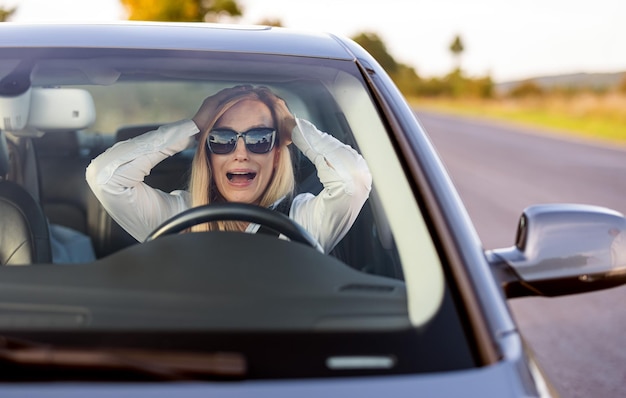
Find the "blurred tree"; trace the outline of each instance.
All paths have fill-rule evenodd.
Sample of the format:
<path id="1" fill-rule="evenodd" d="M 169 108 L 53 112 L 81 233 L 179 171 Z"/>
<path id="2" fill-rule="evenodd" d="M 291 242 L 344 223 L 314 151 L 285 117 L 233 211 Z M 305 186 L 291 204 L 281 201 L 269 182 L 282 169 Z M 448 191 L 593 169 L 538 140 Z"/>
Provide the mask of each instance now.
<path id="1" fill-rule="evenodd" d="M 455 58 L 455 68 L 458 70 L 462 69 L 461 68 L 461 54 L 462 54 L 464 50 L 464 46 L 461 39 L 460 35 L 456 35 L 454 39 L 449 48 L 452 53 L 454 58 Z"/>
<path id="2" fill-rule="evenodd" d="M 494 83 L 490 75 L 480 78 L 472 80 L 472 90 L 471 95 L 484 99 L 493 98 L 494 96 Z"/>
<path id="3" fill-rule="evenodd" d="M 458 97 L 465 96 L 468 91 L 469 81 L 464 77 L 460 68 L 455 68 L 453 71 L 444 77 L 444 81 L 448 86 L 448 94 L 453 97 Z"/>
<path id="4" fill-rule="evenodd" d="M 424 97 L 441 97 L 450 95 L 450 86 L 444 81 L 440 78 L 435 77 L 431 77 L 431 78 L 424 80 L 420 83 L 419 88 L 418 95 Z"/>
<path id="5" fill-rule="evenodd" d="M 406 96 L 416 96 L 420 95 L 420 86 L 422 82 L 419 76 L 413 67 L 401 63 L 397 63 L 398 67 L 396 72 L 391 76 L 394 81 L 402 93 Z"/>
<path id="6" fill-rule="evenodd" d="M 387 49 L 381 38 L 377 34 L 369 32 L 363 32 L 352 38 L 356 42 L 372 55 L 385 70 L 400 90 L 406 96 L 447 97 L 456 98 L 460 97 L 489 98 L 494 97 L 494 84 L 490 76 L 471 78 L 465 76 L 459 66 L 442 78 L 433 77 L 429 79 L 421 78 L 413 67 L 397 62 Z M 463 45 L 460 36 L 457 36 L 450 47 L 451 51 L 459 56 L 463 50 Z"/>
<path id="7" fill-rule="evenodd" d="M 530 97 L 535 96 L 540 96 L 544 94 L 544 91 L 539 84 L 537 84 L 534 80 L 530 79 L 521 82 L 511 89 L 508 93 L 510 97 L 517 98 Z"/>
<path id="8" fill-rule="evenodd" d="M 371 54 L 389 75 L 402 93 L 407 96 L 415 96 L 420 95 L 420 89 L 421 79 L 413 67 L 397 62 L 391 54 L 387 50 L 386 46 L 382 40 L 377 34 L 370 32 L 363 32 L 351 38 Z"/>
<path id="9" fill-rule="evenodd" d="M 363 47 L 367 51 L 377 60 L 386 72 L 392 75 L 398 71 L 398 64 L 392 56 L 388 52 L 386 46 L 381 39 L 376 33 L 368 32 L 362 32 L 351 39 Z"/>
<path id="10" fill-rule="evenodd" d="M 16 7 L 9 9 L 1 7 L 0 8 L 0 22 L 5 22 L 9 21 L 11 17 L 15 12 L 17 9 Z"/>
<path id="11" fill-rule="evenodd" d="M 238 17 L 242 15 L 242 10 L 236 0 L 120 0 L 122 4 L 127 11 L 129 20 L 158 21 L 189 22 L 215 22 L 225 16 Z"/>
<path id="12" fill-rule="evenodd" d="M 270 26 L 277 27 L 283 27 L 282 21 L 279 19 L 266 18 L 258 22 L 258 25 Z"/>

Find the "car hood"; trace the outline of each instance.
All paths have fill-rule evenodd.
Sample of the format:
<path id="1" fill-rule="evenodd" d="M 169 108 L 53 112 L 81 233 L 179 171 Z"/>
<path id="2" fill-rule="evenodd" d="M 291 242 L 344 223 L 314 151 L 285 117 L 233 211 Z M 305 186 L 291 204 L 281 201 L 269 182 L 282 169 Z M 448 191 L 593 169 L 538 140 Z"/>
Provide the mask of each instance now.
<path id="1" fill-rule="evenodd" d="M 99 397 L 140 396 L 148 396 L 152 398 L 176 396 L 181 397 L 204 397 L 208 396 L 231 397 L 315 397 L 335 397 L 358 396 L 362 398 L 387 396 L 402 397 L 428 396 L 433 397 L 488 397 L 555 396 L 548 392 L 542 379 L 523 385 L 514 365 L 506 361 L 494 365 L 472 370 L 430 374 L 383 377 L 363 377 L 278 381 L 205 382 L 171 383 L 61 383 L 13 384 L 0 386 L 0 394 L 5 398 L 29 396 L 48 397 L 84 397 L 96 393 Z"/>

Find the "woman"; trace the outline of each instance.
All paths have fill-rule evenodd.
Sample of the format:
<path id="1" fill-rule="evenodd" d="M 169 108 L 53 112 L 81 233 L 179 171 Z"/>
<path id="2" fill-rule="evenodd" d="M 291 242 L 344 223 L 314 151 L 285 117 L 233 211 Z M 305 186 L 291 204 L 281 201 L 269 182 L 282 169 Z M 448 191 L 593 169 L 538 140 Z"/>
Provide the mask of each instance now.
<path id="1" fill-rule="evenodd" d="M 220 202 L 240 202 L 272 208 L 287 203 L 289 217 L 309 231 L 327 254 L 343 238 L 356 218 L 368 196 L 371 188 L 371 176 L 363 158 L 349 146 L 343 144 L 330 135 L 321 132 L 308 121 L 294 118 L 283 100 L 264 87 L 238 86 L 223 90 L 205 100 L 193 118 L 170 124 L 132 139 L 118 143 L 93 160 L 87 169 L 86 178 L 93 192 L 113 219 L 135 238 L 141 242 L 159 225 L 173 216 L 191 207 Z M 175 191 L 168 193 L 150 187 L 142 181 L 153 167 L 166 158 L 193 145 L 196 137 L 199 143 L 192 165 L 189 191 Z M 313 162 L 324 188 L 318 196 L 307 193 L 296 196 L 289 205 L 294 187 L 294 174 L 288 147 L 292 141 Z M 260 225 L 238 222 L 221 222 L 194 226 L 193 231 L 216 229 L 256 233 Z"/>

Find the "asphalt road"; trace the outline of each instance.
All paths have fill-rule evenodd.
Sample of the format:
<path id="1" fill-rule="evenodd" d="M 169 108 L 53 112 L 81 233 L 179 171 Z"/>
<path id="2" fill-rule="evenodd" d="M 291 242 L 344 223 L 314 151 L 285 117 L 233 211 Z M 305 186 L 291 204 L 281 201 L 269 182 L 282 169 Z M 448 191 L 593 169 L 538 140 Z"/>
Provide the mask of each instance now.
<path id="1" fill-rule="evenodd" d="M 568 138 L 559 134 L 470 118 L 453 117 L 417 110 L 417 114 L 439 153 L 474 223 L 486 249 L 512 246 L 519 216 L 526 206 L 538 203 L 585 203 L 609 207 L 626 214 L 626 148 Z M 509 302 L 522 333 L 536 353 L 540 363 L 559 391 L 566 397 L 626 397 L 626 286 L 599 292 L 556 298 L 530 298 L 516 299 Z"/>

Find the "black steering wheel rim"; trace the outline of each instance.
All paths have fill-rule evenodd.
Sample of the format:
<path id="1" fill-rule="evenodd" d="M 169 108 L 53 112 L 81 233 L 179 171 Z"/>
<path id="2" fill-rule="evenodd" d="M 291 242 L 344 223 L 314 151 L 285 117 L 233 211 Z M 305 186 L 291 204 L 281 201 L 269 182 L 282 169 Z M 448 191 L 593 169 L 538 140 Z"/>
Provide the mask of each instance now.
<path id="1" fill-rule="evenodd" d="M 317 241 L 304 228 L 282 213 L 255 205 L 240 203 L 221 203 L 195 207 L 178 214 L 163 223 L 147 236 L 144 242 L 148 242 L 163 236 L 177 233 L 198 224 L 215 221 L 247 221 L 265 226 L 285 236 L 291 240 L 305 244 L 315 248 L 319 247 Z"/>

